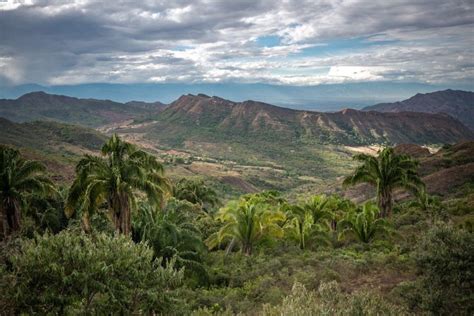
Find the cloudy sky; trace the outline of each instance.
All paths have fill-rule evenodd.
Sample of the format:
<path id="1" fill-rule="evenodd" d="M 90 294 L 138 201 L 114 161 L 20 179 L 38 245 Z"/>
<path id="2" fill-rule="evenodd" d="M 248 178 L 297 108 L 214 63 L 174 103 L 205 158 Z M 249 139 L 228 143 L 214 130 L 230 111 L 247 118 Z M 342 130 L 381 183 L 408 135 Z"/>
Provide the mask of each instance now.
<path id="1" fill-rule="evenodd" d="M 0 84 L 11 85 L 34 83 L 45 85 L 77 84 L 98 82 L 113 83 L 214 83 L 226 82 L 283 84 L 288 85 L 315 85 L 323 83 L 337 83 L 379 81 L 441 84 L 472 83 L 474 78 L 474 0 L 395 0 L 385 1 L 363 0 L 300 0 L 296 1 L 254 0 L 217 1 L 213 0 L 143 1 L 94 1 L 0 0 Z"/>

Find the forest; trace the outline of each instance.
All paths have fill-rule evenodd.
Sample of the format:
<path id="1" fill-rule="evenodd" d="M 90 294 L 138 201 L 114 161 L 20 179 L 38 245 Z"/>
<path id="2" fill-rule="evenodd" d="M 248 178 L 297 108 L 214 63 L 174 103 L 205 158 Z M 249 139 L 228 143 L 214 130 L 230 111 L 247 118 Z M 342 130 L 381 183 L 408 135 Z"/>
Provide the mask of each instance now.
<path id="1" fill-rule="evenodd" d="M 472 315 L 474 311 L 474 236 L 472 232 L 474 186 L 467 182 L 458 196 L 449 199 L 429 194 L 418 172 L 419 162 L 411 156 L 398 153 L 391 147 L 383 147 L 376 155 L 354 154 L 355 169 L 343 181 L 342 190 L 362 184 L 372 187 L 375 193 L 372 198 L 361 203 L 355 203 L 339 194 L 306 194 L 292 196 L 273 190 L 246 194 L 229 199 L 223 197 L 205 180 L 183 178 L 176 181 L 167 176 L 165 164 L 149 153 L 113 134 L 101 147 L 100 155 L 84 154 L 76 166 L 73 184 L 55 183 L 41 162 L 26 159 L 17 149 L 1 145 L 0 150 L 0 208 L 2 219 L 0 230 L 0 304 L 4 315 L 28 314 L 61 315 L 145 314 L 156 315 L 390 315 L 426 314 L 441 315 Z M 307 168 L 318 168 L 310 160 Z"/>

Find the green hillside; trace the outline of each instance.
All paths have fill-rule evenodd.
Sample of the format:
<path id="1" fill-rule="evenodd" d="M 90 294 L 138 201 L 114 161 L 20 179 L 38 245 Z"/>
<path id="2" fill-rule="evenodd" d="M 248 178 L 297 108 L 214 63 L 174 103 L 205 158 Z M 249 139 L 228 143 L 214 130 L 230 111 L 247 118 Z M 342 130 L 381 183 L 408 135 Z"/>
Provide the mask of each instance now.
<path id="1" fill-rule="evenodd" d="M 0 116 L 16 122 L 24 122 L 40 120 L 55 121 L 67 123 L 77 124 L 90 127 L 95 127 L 158 113 L 162 109 L 164 105 L 160 103 L 130 102 L 126 104 L 115 102 L 108 100 L 82 99 L 59 95 L 53 95 L 42 92 L 33 92 L 24 95 L 14 100 L 10 100 L 4 99 L 0 100 Z"/>

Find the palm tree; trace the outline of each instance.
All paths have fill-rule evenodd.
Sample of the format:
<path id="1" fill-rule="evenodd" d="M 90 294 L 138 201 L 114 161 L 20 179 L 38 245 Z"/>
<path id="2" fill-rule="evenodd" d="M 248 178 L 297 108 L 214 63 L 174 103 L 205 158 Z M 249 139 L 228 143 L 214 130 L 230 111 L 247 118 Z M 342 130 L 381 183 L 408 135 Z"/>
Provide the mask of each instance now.
<path id="1" fill-rule="evenodd" d="M 235 242 L 240 243 L 242 253 L 246 255 L 251 255 L 255 243 L 266 236 L 283 237 L 283 228 L 278 224 L 285 220 L 285 215 L 276 207 L 264 202 L 261 195 L 257 194 L 253 196 L 247 196 L 238 201 L 230 201 L 227 206 L 219 210 L 216 218 L 225 224 L 219 231 L 212 235 L 205 241 L 210 250 L 226 240 L 232 240 L 231 245 Z"/>
<path id="2" fill-rule="evenodd" d="M 103 146 L 101 150 L 102 157 L 87 155 L 79 162 L 76 168 L 76 178 L 71 187 L 66 205 L 66 212 L 69 217 L 77 211 L 81 212 L 85 230 L 90 230 L 89 219 L 92 213 L 103 207 L 107 208 L 117 233 L 128 235 L 131 230 L 131 210 L 136 207 L 136 198 L 141 194 L 146 196 L 152 205 L 162 205 L 165 197 L 171 188 L 168 179 L 164 177 L 163 165 L 157 161 L 155 157 L 137 148 L 132 144 L 122 141 L 117 135 L 113 135 Z"/>
<path id="3" fill-rule="evenodd" d="M 360 242 L 369 243 L 379 236 L 391 233 L 391 229 L 386 219 L 378 217 L 380 210 L 374 203 L 369 201 L 364 204 L 363 206 L 351 211 L 346 214 L 345 218 L 338 223 L 338 229 L 340 232 L 340 237 L 351 234 L 357 238 Z"/>
<path id="4" fill-rule="evenodd" d="M 329 199 L 324 195 L 315 195 L 303 204 L 303 208 L 307 210 L 312 216 L 314 224 L 321 222 L 323 220 L 330 219 L 331 215 L 328 205 Z"/>
<path id="5" fill-rule="evenodd" d="M 22 205 L 26 205 L 26 200 L 29 195 L 33 193 L 43 195 L 49 191 L 54 191 L 52 183 L 45 175 L 46 168 L 39 162 L 26 160 L 21 157 L 19 151 L 5 146 L 0 146 L 0 214 L 2 218 L 2 235 L 5 237 L 17 231 L 21 228 L 21 217 Z"/>
<path id="6" fill-rule="evenodd" d="M 142 203 L 138 211 L 133 218 L 133 232 L 132 236 L 135 242 L 146 241 L 151 246 L 154 251 L 155 257 L 163 257 L 163 265 L 173 259 L 178 268 L 185 267 L 185 273 L 196 276 L 201 282 L 206 283 L 208 280 L 208 274 L 202 262 L 201 253 L 205 250 L 205 246 L 201 238 L 200 232 L 186 216 L 187 212 L 183 212 L 181 207 L 170 209 L 164 212 L 146 203 Z"/>
<path id="7" fill-rule="evenodd" d="M 35 223 L 35 229 L 42 232 L 46 231 L 50 231 L 54 233 L 57 233 L 68 226 L 68 219 L 64 211 L 64 206 L 67 196 L 67 190 L 63 187 L 58 189 L 52 194 L 32 194 L 28 200 L 28 204 L 26 210 L 25 215 L 32 219 Z"/>
<path id="8" fill-rule="evenodd" d="M 180 200 L 185 200 L 192 203 L 200 206 L 205 212 L 209 212 L 209 208 L 217 205 L 219 201 L 216 193 L 213 189 L 208 186 L 201 180 L 194 180 L 182 179 L 174 186 L 174 197 Z"/>
<path id="9" fill-rule="evenodd" d="M 313 197 L 309 200 L 299 205 L 294 205 L 288 204 L 283 206 L 282 209 L 286 212 L 286 216 L 288 220 L 285 224 L 284 228 L 289 232 L 289 234 L 298 240 L 300 249 L 306 249 L 306 240 L 321 237 L 324 241 L 325 233 L 325 229 L 327 229 L 327 225 L 325 225 L 325 220 L 331 218 L 331 213 L 326 210 L 325 207 L 327 201 L 324 195 L 318 195 Z"/>
<path id="10" fill-rule="evenodd" d="M 377 201 L 379 207 L 381 211 L 380 216 L 386 217 L 391 215 L 393 204 L 393 190 L 397 188 L 402 188 L 415 191 L 424 186 L 417 172 L 418 163 L 407 155 L 396 155 L 392 147 L 387 147 L 380 151 L 376 157 L 365 154 L 354 155 L 354 159 L 363 163 L 355 170 L 354 174 L 348 177 L 344 181 L 344 186 L 353 185 L 360 183 L 368 183 L 376 187 Z"/>
<path id="11" fill-rule="evenodd" d="M 416 192 L 416 199 L 409 203 L 409 207 L 416 207 L 429 214 L 432 224 L 438 219 L 442 218 L 442 207 L 441 200 L 438 196 L 434 196 L 429 194 L 424 187 Z"/>
<path id="12" fill-rule="evenodd" d="M 336 232 L 337 228 L 337 224 L 345 215 L 348 211 L 352 210 L 355 206 L 350 200 L 343 198 L 335 194 L 328 197 L 325 207 L 331 215 L 331 220 L 330 225 L 332 232 Z"/>
<path id="13" fill-rule="evenodd" d="M 284 224 L 284 229 L 288 231 L 292 237 L 298 240 L 300 249 L 305 249 L 306 245 L 306 239 L 308 232 L 311 228 L 311 224 L 313 220 L 311 215 L 302 207 L 298 205 L 286 205 L 281 208 L 285 211 L 285 213 L 288 221 Z"/>

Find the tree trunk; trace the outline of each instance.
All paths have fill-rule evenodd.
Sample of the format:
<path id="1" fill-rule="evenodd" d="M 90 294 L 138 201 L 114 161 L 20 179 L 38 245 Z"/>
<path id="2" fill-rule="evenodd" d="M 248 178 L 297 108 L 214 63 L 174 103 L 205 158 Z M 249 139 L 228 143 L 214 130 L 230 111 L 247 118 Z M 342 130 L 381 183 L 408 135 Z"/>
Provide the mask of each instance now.
<path id="1" fill-rule="evenodd" d="M 121 203 L 121 212 L 119 213 L 119 217 L 120 233 L 125 235 L 129 235 L 131 232 L 131 212 L 128 197 L 125 195 L 121 195 L 120 199 Z"/>
<path id="2" fill-rule="evenodd" d="M 378 194 L 378 204 L 380 211 L 380 217 L 384 218 L 392 216 L 391 215 L 393 203 L 392 194 L 390 190 L 384 190 Z"/>
<path id="3" fill-rule="evenodd" d="M 89 213 L 85 213 L 82 218 L 82 220 L 81 224 L 82 228 L 86 233 L 90 233 L 91 231 L 90 222 L 90 218 Z"/>
<path id="4" fill-rule="evenodd" d="M 17 200 L 9 198 L 7 198 L 3 205 L 2 216 L 3 236 L 5 237 L 20 230 L 21 226 L 21 212 L 19 204 Z"/>
<path id="5" fill-rule="evenodd" d="M 302 224 L 303 223 L 299 223 L 300 242 L 300 249 L 304 250 L 305 248 L 305 243 L 304 232 L 304 228 Z"/>
<path id="6" fill-rule="evenodd" d="M 225 251 L 226 256 L 230 254 L 229 253 L 233 250 L 233 248 L 236 242 L 236 238 L 234 237 L 229 244 L 226 249 L 226 253 Z"/>
<path id="7" fill-rule="evenodd" d="M 252 252 L 252 245 L 250 244 L 244 244 L 242 250 L 246 256 L 250 256 Z"/>
<path id="8" fill-rule="evenodd" d="M 129 200 L 126 194 L 121 194 L 119 193 L 111 198 L 109 202 L 111 205 L 111 210 L 114 224 L 116 233 L 120 234 L 129 235 L 131 232 L 131 213 Z"/>

